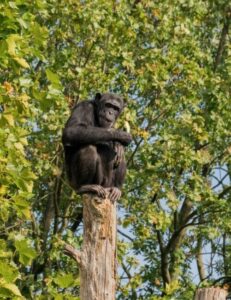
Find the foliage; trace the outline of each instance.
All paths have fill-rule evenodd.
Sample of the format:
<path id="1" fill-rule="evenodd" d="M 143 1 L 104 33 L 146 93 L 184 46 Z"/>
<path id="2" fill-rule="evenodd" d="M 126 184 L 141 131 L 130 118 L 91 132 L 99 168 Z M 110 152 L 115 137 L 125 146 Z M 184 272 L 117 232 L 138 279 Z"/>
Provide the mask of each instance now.
<path id="1" fill-rule="evenodd" d="M 129 171 L 119 214 L 120 227 L 119 258 L 121 266 L 118 295 L 118 299 L 192 299 L 195 283 L 202 282 L 209 284 L 215 278 L 230 275 L 230 238 L 231 226 L 230 195 L 230 127 L 230 48 L 228 31 L 229 27 L 230 8 L 227 0 L 187 1 L 139 1 L 17 0 L 10 1 L 2 0 L 0 4 L 0 146 L 0 299 L 65 299 L 78 299 L 79 287 L 78 270 L 73 261 L 63 254 L 61 241 L 67 241 L 77 247 L 81 246 L 81 202 L 68 185 L 65 177 L 61 139 L 62 129 L 75 103 L 92 97 L 96 91 L 111 91 L 123 95 L 129 105 L 118 125 L 131 131 L 134 141 L 127 153 Z"/>

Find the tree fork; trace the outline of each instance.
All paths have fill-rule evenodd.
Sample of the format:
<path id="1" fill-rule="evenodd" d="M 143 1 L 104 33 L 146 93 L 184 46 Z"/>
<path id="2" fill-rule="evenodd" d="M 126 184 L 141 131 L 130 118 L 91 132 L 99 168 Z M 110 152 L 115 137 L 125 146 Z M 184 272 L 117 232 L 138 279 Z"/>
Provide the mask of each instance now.
<path id="1" fill-rule="evenodd" d="M 115 300 L 116 280 L 116 203 L 112 203 L 109 198 L 102 199 L 92 194 L 85 194 L 83 197 L 83 223 L 84 227 L 83 238 L 83 243 L 81 251 L 76 250 L 70 245 L 65 245 L 64 252 L 76 261 L 80 270 L 80 300 Z"/>

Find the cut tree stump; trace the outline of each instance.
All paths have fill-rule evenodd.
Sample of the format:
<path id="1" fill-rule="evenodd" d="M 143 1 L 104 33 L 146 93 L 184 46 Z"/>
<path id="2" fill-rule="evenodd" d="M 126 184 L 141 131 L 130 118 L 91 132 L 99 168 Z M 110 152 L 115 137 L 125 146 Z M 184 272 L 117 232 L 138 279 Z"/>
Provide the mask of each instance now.
<path id="1" fill-rule="evenodd" d="M 196 294 L 194 300 L 226 300 L 227 294 L 228 296 L 228 291 L 219 287 L 212 287 L 208 288 L 201 288 L 196 291 Z"/>
<path id="2" fill-rule="evenodd" d="M 76 250 L 72 246 L 68 245 L 65 246 L 65 253 L 75 259 L 80 269 L 80 300 L 115 300 L 116 280 L 116 203 L 112 203 L 109 199 L 103 199 L 91 194 L 85 194 L 83 197 L 83 224 L 84 228 L 83 237 L 83 243 L 81 251 Z"/>

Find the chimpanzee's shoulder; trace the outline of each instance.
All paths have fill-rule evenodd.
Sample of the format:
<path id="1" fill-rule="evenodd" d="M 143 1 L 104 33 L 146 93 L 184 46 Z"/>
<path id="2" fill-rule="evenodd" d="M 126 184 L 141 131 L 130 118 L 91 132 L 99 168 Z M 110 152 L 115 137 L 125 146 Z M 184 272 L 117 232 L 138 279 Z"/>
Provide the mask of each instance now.
<path id="1" fill-rule="evenodd" d="M 74 106 L 73 111 L 75 110 L 84 109 L 87 111 L 89 111 L 93 109 L 94 109 L 94 104 L 93 100 L 86 100 L 84 101 L 83 101 L 79 103 Z"/>

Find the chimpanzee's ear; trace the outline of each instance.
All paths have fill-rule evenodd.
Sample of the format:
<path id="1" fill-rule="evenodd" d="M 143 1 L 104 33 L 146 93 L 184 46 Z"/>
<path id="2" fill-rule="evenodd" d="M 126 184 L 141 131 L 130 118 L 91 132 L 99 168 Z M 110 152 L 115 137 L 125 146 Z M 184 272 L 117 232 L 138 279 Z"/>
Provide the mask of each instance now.
<path id="1" fill-rule="evenodd" d="M 96 93 L 95 98 L 95 102 L 98 104 L 102 96 L 101 93 Z"/>

